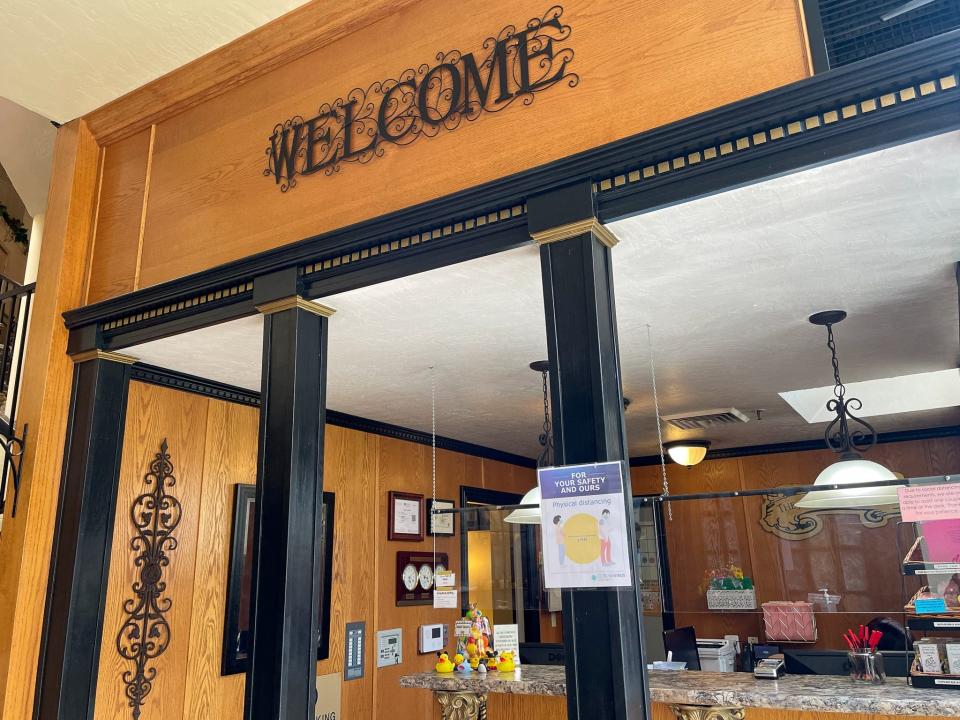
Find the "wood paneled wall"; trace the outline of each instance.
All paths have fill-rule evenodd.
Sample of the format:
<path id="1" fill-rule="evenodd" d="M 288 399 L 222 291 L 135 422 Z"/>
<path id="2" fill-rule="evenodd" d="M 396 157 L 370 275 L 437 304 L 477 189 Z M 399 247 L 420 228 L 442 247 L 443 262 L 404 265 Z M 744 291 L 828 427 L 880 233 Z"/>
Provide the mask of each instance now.
<path id="1" fill-rule="evenodd" d="M 173 637 L 169 649 L 154 663 L 159 672 L 143 709 L 143 720 L 194 720 L 198 718 L 238 718 L 242 715 L 244 676 L 220 676 L 226 579 L 232 521 L 233 484 L 255 482 L 258 423 L 257 409 L 136 382 L 131 384 L 102 646 L 96 709 L 97 720 L 125 720 L 130 717 L 121 673 L 129 667 L 116 653 L 116 635 L 123 621 L 123 600 L 130 596 L 134 576 L 129 504 L 144 489 L 143 478 L 163 438 L 167 439 L 177 481 L 174 492 L 183 504 L 183 518 L 176 532 L 179 544 L 165 573 L 173 606 L 167 616 Z M 379 709 L 390 708 L 390 716 L 399 720 L 421 720 L 433 713 L 431 697 L 399 688 L 399 675 L 431 668 L 436 658 L 416 655 L 416 630 L 419 624 L 455 621 L 460 612 L 420 606 L 396 608 L 394 599 L 396 551 L 433 548 L 432 537 L 420 543 L 386 541 L 387 494 L 391 489 L 432 495 L 430 447 L 328 425 L 325 446 L 324 487 L 336 494 L 330 656 L 317 664 L 318 675 L 343 671 L 344 625 L 351 621 L 367 621 L 366 671 L 363 679 L 341 683 L 343 718 L 375 718 Z M 533 470 L 441 450 L 437 454 L 437 496 L 458 501 L 461 484 L 524 493 L 536 481 Z M 375 669 L 375 631 L 397 627 L 403 630 L 403 665 Z M 452 570 L 460 572 L 459 538 L 437 538 L 437 550 L 448 553 Z"/>
<path id="2" fill-rule="evenodd" d="M 700 637 L 721 637 L 727 633 L 763 638 L 761 611 L 738 613 L 710 612 L 700 586 L 704 571 L 734 563 L 755 581 L 758 604 L 772 600 L 806 600 L 807 593 L 826 587 L 842 596 L 839 614 L 817 614 L 819 640 L 813 647 L 842 649 L 842 630 L 884 614 L 897 618 L 903 607 L 895 520 L 880 528 L 867 528 L 853 515 L 823 515 L 824 528 L 818 535 L 802 540 L 784 540 L 764 530 L 760 523 L 762 501 L 761 497 L 672 502 L 673 519 L 665 522 L 676 626 L 693 625 Z M 671 494 L 717 492 L 811 484 L 821 470 L 835 460 L 834 454 L 825 450 L 781 453 L 705 461 L 691 469 L 668 465 Z M 870 452 L 870 458 L 907 477 L 955 473 L 960 469 L 960 437 L 881 444 Z M 632 467 L 634 494 L 660 493 L 660 466 Z"/>
<path id="3" fill-rule="evenodd" d="M 102 222 L 98 226 L 88 303 L 172 279 L 497 179 L 802 79 L 808 75 L 807 50 L 798 0 L 704 0 L 599 2 L 584 0 L 564 5 L 563 21 L 573 28 L 567 46 L 576 52 L 569 69 L 581 78 L 574 89 L 563 83 L 537 94 L 532 105 L 518 104 L 405 147 L 385 146 L 385 154 L 366 166 L 346 162 L 340 172 L 304 177 L 296 188 L 281 194 L 272 177 L 264 177 L 265 149 L 275 124 L 297 115 L 311 117 L 320 105 L 434 59 L 439 50 L 481 51 L 484 40 L 509 24 L 519 26 L 544 13 L 552 3 L 536 0 L 453 3 L 439 0 L 401 4 L 395 12 L 269 72 L 169 116 L 158 106 L 152 128 L 143 128 L 144 103 L 167 99 L 143 90 L 111 105 L 111 135 L 117 135 L 125 101 L 138 134 L 106 146 L 101 189 Z M 290 34 L 303 32 L 291 24 Z"/>

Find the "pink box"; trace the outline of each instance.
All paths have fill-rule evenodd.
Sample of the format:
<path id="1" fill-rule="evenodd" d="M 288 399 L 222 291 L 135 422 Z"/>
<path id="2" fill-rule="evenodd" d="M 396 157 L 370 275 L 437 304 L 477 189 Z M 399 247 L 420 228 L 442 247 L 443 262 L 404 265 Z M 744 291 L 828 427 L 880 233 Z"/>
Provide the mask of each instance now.
<path id="1" fill-rule="evenodd" d="M 808 602 L 771 601 L 762 604 L 766 639 L 770 641 L 789 642 L 815 642 L 817 638 L 815 618 L 812 604 Z"/>

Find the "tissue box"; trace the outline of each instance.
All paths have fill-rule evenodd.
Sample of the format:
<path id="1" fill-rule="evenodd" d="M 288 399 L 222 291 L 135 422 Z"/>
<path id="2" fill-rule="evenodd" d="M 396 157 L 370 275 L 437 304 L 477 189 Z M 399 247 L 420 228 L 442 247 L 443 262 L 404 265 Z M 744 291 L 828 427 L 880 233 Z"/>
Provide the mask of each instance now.
<path id="1" fill-rule="evenodd" d="M 812 604 L 808 602 L 771 601 L 762 604 L 765 632 L 767 641 L 792 642 L 815 642 L 817 638 L 816 624 Z"/>

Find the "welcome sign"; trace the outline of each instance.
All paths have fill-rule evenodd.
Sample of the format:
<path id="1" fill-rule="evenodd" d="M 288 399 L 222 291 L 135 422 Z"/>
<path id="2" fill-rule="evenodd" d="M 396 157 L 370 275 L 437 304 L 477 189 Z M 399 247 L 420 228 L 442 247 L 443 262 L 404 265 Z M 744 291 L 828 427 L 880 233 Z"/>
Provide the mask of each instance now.
<path id="1" fill-rule="evenodd" d="M 564 81 L 572 88 L 579 83 L 579 77 L 567 69 L 575 54 L 571 48 L 562 46 L 571 36 L 571 27 L 561 22 L 563 7 L 553 6 L 540 17 L 531 18 L 522 28 L 510 25 L 484 41 L 480 53 L 437 52 L 435 65 L 424 64 L 403 71 L 398 78 L 374 82 L 365 89 L 357 87 L 344 97 L 321 105 L 317 114 L 311 117 L 295 116 L 275 125 L 265 152 L 267 165 L 262 174 L 272 177 L 283 193 L 296 186 L 298 177 L 322 173 L 328 176 L 341 170 L 343 163 L 365 163 L 382 156 L 389 146 L 406 146 L 421 138 L 456 129 L 463 120 L 473 121 L 485 113 L 498 112 L 514 104 L 531 105 L 535 94 Z"/>

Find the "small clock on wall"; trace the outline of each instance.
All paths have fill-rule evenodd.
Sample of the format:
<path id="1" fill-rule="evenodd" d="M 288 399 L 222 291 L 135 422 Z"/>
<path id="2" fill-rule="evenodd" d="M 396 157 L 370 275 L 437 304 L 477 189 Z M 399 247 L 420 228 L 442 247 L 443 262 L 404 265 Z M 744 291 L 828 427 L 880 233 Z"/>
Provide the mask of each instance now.
<path id="1" fill-rule="evenodd" d="M 427 551 L 398 551 L 396 570 L 397 577 L 396 594 L 396 606 L 425 605 L 432 604 L 432 596 L 436 573 L 449 569 L 447 553 L 434 553 Z"/>

